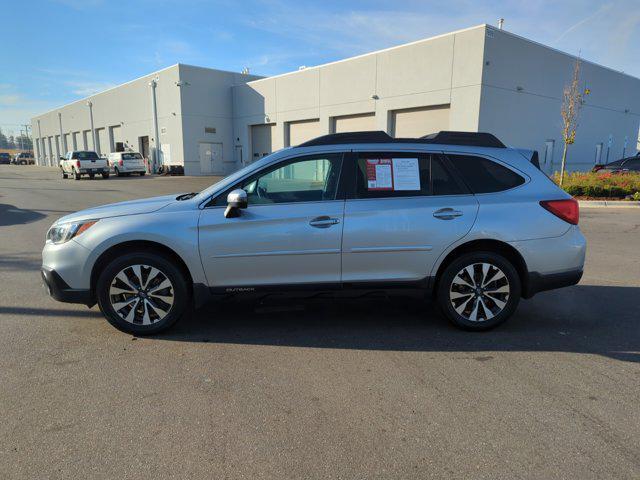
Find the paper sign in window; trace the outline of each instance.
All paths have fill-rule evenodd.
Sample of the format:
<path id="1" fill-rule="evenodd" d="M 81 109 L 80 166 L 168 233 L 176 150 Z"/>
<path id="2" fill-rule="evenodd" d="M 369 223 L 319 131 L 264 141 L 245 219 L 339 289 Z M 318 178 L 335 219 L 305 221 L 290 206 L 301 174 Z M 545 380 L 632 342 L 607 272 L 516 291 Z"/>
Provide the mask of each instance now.
<path id="1" fill-rule="evenodd" d="M 417 191 L 421 190 L 419 164 L 417 158 L 392 158 L 393 188 L 396 191 Z"/>
<path id="2" fill-rule="evenodd" d="M 367 159 L 366 164 L 367 184 L 368 190 L 393 190 L 393 164 L 391 159 Z"/>

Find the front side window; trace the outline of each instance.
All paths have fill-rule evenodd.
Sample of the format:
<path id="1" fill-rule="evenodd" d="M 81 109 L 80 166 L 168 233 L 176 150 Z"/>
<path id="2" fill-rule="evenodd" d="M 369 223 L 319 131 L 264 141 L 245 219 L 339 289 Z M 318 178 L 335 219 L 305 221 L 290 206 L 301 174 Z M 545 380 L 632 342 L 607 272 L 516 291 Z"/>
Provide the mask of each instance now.
<path id="1" fill-rule="evenodd" d="M 513 171 L 495 162 L 488 159 L 471 155 L 447 155 L 454 167 L 460 174 L 465 183 L 469 186 L 473 193 L 479 194 L 484 193 L 491 193 L 508 190 L 523 184 L 525 179 Z"/>
<path id="2" fill-rule="evenodd" d="M 356 179 L 356 198 L 387 198 L 436 195 L 454 195 L 468 193 L 460 183 L 456 181 L 443 164 L 442 160 L 439 155 L 424 153 L 387 152 L 383 153 L 358 153 Z"/>
<path id="3" fill-rule="evenodd" d="M 336 196 L 342 161 L 342 154 L 322 154 L 324 155 L 306 156 L 284 162 L 265 170 L 234 186 L 215 200 L 214 204 L 218 206 L 226 205 L 226 196 L 229 191 L 238 188 L 244 189 L 247 193 L 249 206 L 253 205 L 334 200 Z"/>

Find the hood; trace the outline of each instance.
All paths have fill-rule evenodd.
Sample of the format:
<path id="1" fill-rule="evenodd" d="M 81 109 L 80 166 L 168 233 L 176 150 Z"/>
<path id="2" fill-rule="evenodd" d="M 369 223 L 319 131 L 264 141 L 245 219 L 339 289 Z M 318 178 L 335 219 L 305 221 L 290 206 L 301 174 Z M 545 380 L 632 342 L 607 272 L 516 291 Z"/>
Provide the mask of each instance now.
<path id="1" fill-rule="evenodd" d="M 65 216 L 60 218 L 56 223 L 74 222 L 95 219 L 151 213 L 160 209 L 176 201 L 176 197 L 180 194 L 167 195 L 143 199 L 114 203 L 82 210 Z"/>

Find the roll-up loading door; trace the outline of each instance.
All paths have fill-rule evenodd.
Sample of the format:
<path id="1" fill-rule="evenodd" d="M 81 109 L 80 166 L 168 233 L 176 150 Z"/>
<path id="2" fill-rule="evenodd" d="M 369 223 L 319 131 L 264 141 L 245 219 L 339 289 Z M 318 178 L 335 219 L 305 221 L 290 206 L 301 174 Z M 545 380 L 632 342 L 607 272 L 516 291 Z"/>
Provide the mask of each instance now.
<path id="1" fill-rule="evenodd" d="M 252 162 L 257 160 L 273 152 L 272 151 L 273 139 L 275 131 L 275 124 L 260 124 L 260 125 L 251 125 L 251 136 L 252 156 L 250 160 Z"/>
<path id="2" fill-rule="evenodd" d="M 320 123 L 318 119 L 313 120 L 309 120 L 290 122 L 287 123 L 288 133 L 287 137 L 288 139 L 288 146 L 295 146 L 314 138 L 320 136 Z"/>
<path id="3" fill-rule="evenodd" d="M 367 114 L 363 114 L 353 115 L 334 117 L 333 122 L 333 129 L 334 133 L 339 133 L 363 131 L 371 131 L 376 130 L 375 113 L 369 113 Z"/>
<path id="4" fill-rule="evenodd" d="M 450 105 L 440 105 L 439 106 L 412 108 L 410 109 L 396 110 L 392 112 L 393 132 L 393 136 L 397 138 L 418 138 L 425 135 L 449 129 L 449 121 Z"/>

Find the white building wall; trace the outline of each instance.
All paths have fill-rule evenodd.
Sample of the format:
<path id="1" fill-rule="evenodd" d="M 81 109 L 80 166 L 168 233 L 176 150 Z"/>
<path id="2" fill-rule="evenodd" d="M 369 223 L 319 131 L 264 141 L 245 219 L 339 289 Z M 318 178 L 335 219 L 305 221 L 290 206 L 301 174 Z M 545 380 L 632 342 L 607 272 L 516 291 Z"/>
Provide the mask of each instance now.
<path id="1" fill-rule="evenodd" d="M 329 64 L 251 82 L 234 88 L 234 114 L 235 135 L 243 149 L 243 163 L 252 162 L 250 133 L 252 125 L 275 123 L 272 150 L 283 148 L 288 142 L 287 133 L 290 122 L 319 119 L 319 134 L 331 133 L 334 123 L 333 118 L 348 115 L 375 114 L 375 129 L 392 132 L 393 111 L 422 107 L 449 106 L 448 125 L 444 128 L 473 131 L 478 129 L 484 26 L 469 29 Z"/>
<path id="2" fill-rule="evenodd" d="M 156 93 L 159 129 L 163 132 L 159 143 L 169 143 L 173 145 L 172 152 L 178 159 L 182 161 L 182 126 L 180 116 L 181 110 L 179 88 L 175 85 L 179 80 L 178 64 L 84 99 L 72 103 L 38 116 L 31 120 L 34 138 L 46 137 L 59 134 L 58 111 L 61 115 L 63 134 L 70 134 L 71 144 L 66 148 L 73 149 L 73 142 L 75 138 L 77 149 L 89 148 L 94 149 L 90 123 L 90 114 L 87 100 L 92 102 L 95 136 L 100 139 L 101 154 L 109 154 L 112 146 L 109 137 L 110 129 L 119 127 L 121 137 L 128 148 L 139 151 L 139 137 L 148 136 L 150 148 L 154 148 L 155 140 L 153 129 L 150 80 L 158 78 Z M 37 160 L 39 164 L 57 165 L 57 160 L 49 154 L 48 145 L 45 143 L 47 156 L 41 154 Z"/>
<path id="3" fill-rule="evenodd" d="M 492 27 L 487 27 L 485 42 L 484 67 L 479 130 L 493 133 L 508 145 L 539 150 L 542 161 L 547 141 L 554 141 L 553 165 L 547 165 L 547 172 L 557 171 L 560 166 L 563 146 L 562 133 L 561 108 L 563 89 L 571 80 L 575 63 L 575 57 Z M 568 156 L 568 169 L 573 170 L 588 170 L 594 165 L 596 144 L 603 143 L 601 162 L 605 162 L 609 136 L 614 137 L 609 155 L 610 162 L 623 156 L 624 137 L 627 137 L 626 155 L 634 153 L 640 120 L 640 79 L 582 60 L 580 75 L 582 88 L 591 90 L 580 113 L 575 145 L 570 146 Z"/>

